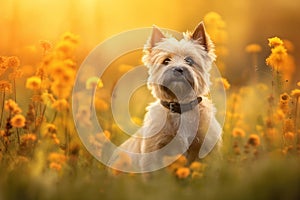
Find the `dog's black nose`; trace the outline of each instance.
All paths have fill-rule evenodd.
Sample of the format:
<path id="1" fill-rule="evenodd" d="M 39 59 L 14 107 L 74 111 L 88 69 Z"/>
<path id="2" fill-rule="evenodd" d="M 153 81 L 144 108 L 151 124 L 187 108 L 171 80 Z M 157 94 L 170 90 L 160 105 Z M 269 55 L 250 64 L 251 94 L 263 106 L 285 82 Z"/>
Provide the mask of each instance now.
<path id="1" fill-rule="evenodd" d="M 182 67 L 173 67 L 172 69 L 174 73 L 174 74 L 178 75 L 183 74 L 184 70 Z"/>

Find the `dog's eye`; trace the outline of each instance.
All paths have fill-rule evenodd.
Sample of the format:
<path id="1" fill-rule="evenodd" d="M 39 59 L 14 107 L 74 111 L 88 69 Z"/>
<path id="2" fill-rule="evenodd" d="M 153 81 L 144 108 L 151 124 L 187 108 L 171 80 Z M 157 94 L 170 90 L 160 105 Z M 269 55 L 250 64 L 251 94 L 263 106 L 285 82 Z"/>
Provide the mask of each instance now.
<path id="1" fill-rule="evenodd" d="M 191 57 L 187 57 L 184 59 L 187 64 L 191 66 L 193 66 L 195 62 L 194 61 Z"/>
<path id="2" fill-rule="evenodd" d="M 163 60 L 162 64 L 164 65 L 168 65 L 171 60 L 170 58 L 167 58 Z"/>

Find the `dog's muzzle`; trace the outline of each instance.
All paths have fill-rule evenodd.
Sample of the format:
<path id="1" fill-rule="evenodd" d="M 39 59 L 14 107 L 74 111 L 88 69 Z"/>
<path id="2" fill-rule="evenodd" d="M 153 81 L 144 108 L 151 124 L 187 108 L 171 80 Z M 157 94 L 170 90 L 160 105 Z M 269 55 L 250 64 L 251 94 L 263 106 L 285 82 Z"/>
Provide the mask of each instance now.
<path id="1" fill-rule="evenodd" d="M 172 96 L 174 95 L 178 97 L 182 96 L 183 97 L 189 93 L 194 89 L 194 80 L 191 73 L 186 67 L 180 66 L 175 66 L 166 70 L 163 75 L 162 90 L 169 94 L 173 93 L 172 94 Z"/>
<path id="2" fill-rule="evenodd" d="M 176 66 L 170 68 L 164 72 L 164 80 L 163 82 L 164 86 L 167 86 L 173 83 L 174 82 L 181 82 L 189 84 L 193 89 L 194 83 L 194 81 L 192 75 L 186 67 L 180 66 Z"/>

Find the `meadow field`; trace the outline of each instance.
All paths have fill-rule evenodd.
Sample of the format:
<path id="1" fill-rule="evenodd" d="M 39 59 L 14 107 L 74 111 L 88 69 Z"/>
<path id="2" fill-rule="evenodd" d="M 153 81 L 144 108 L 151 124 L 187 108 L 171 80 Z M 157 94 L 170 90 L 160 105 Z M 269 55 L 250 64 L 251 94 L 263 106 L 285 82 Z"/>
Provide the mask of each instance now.
<path id="1" fill-rule="evenodd" d="M 176 15 L 171 21 L 162 14 L 158 14 L 153 23 L 149 10 L 156 8 L 161 11 L 168 6 L 167 14 L 175 13 L 186 4 L 177 0 L 172 6 L 165 2 L 156 7 L 160 1 L 154 1 L 148 6 L 133 0 L 128 1 L 123 9 L 121 1 L 116 1 L 117 9 L 111 3 L 104 1 L 73 1 L 62 3 L 30 0 L 26 3 L 22 1 L 5 1 L 0 24 L 4 30 L 0 42 L 0 200 L 27 199 L 56 199 L 157 199 L 278 199 L 285 200 L 300 199 L 300 94 L 299 41 L 296 30 L 291 30 L 299 21 L 283 30 L 272 29 L 273 33 L 269 34 L 258 25 L 251 38 L 242 38 L 243 32 L 238 32 L 239 38 L 230 35 L 235 27 L 228 16 L 230 9 L 217 6 L 217 0 L 207 3 L 203 0 L 195 4 L 199 7 L 206 6 L 196 18 L 197 12 L 190 4 L 187 8 L 190 14 L 183 13 L 183 19 Z M 74 95 L 81 95 L 72 93 L 77 73 L 91 50 L 102 41 L 121 32 L 158 23 L 161 27 L 184 31 L 193 27 L 200 19 L 204 21 L 207 30 L 216 46 L 217 59 L 216 64 L 223 78 L 212 78 L 214 90 L 226 91 L 226 107 L 220 107 L 222 99 L 212 99 L 218 109 L 217 116 L 220 120 L 225 117 L 223 128 L 223 145 L 221 149 L 222 158 L 216 160 L 209 156 L 189 164 L 183 155 L 171 165 L 147 175 L 110 170 L 92 155 L 105 155 L 102 149 L 109 141 L 118 145 L 128 137 L 118 125 L 113 116 L 111 105 L 114 88 L 117 82 L 123 75 L 141 65 L 142 49 L 136 50 L 115 59 L 101 77 L 89 76 L 93 72 L 86 71 L 87 81 L 82 83 L 87 91 L 96 91 L 92 102 L 103 131 L 96 134 L 92 131 L 90 107 L 80 106 L 73 116 Z M 142 124 L 145 108 L 154 99 L 144 85 L 134 92 L 127 106 L 130 112 L 131 121 L 138 127 Z M 295 13 L 293 1 L 287 1 L 286 6 L 274 1 L 274 11 L 283 6 L 282 20 L 277 23 L 284 23 L 289 11 Z M 112 18 L 109 7 L 115 15 L 124 15 L 122 9 L 130 11 L 126 15 L 126 20 L 130 21 L 127 27 L 121 19 Z M 77 133 L 79 129 L 85 132 L 85 139 L 90 145 L 88 150 Z M 149 17 L 138 19 L 142 13 L 134 13 L 134 4 Z M 130 165 L 131 159 L 125 156 L 121 165 Z M 99 13 L 93 11 L 93 16 L 87 14 L 94 6 L 99 8 Z M 238 3 L 233 7 L 244 8 L 255 5 L 248 3 L 245 7 Z M 54 8 L 68 13 L 58 12 L 57 17 L 49 18 L 56 13 Z M 85 19 L 78 14 L 81 9 L 86 13 Z M 74 120 L 81 121 L 81 127 L 75 126 Z M 237 47 L 236 41 L 241 41 L 242 47 Z M 33 5 L 40 5 L 40 10 L 32 7 Z M 246 14 L 235 23 L 241 23 Z M 64 22 L 57 19 L 66 17 Z M 40 20 L 37 16 L 46 17 Z"/>

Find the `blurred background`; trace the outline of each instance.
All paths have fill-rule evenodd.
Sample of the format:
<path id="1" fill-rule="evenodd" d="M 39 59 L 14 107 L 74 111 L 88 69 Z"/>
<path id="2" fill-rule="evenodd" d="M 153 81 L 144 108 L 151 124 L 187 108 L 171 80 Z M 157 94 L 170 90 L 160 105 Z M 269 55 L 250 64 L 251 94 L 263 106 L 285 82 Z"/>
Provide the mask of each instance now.
<path id="1" fill-rule="evenodd" d="M 226 64 L 226 70 L 222 73 L 233 83 L 242 85 L 249 76 L 248 68 L 251 68 L 251 58 L 245 51 L 245 47 L 251 43 L 257 43 L 263 48 L 258 57 L 258 66 L 265 67 L 265 59 L 270 53 L 267 39 L 274 36 L 289 40 L 293 45 L 292 55 L 299 55 L 300 15 L 300 4 L 298 0 L 267 0 L 263 1 L 257 0 L 242 1 L 238 0 L 229 0 L 225 1 L 215 0 L 180 0 L 168 1 L 154 0 L 150 1 L 130 0 L 116 0 L 112 1 L 104 0 L 54 0 L 50 1 L 44 0 L 3 0 L 1 4 L 0 11 L 1 15 L 0 20 L 1 31 L 0 44 L 0 55 L 16 55 L 21 56 L 22 64 L 24 65 L 36 58 L 36 47 L 40 39 L 45 39 L 55 43 L 63 32 L 69 31 L 80 36 L 79 54 L 77 58 L 79 62 L 98 44 L 115 34 L 132 29 L 143 27 L 149 27 L 155 24 L 161 27 L 181 31 L 192 30 L 204 17 L 207 13 L 213 11 L 219 14 L 224 21 L 227 38 L 225 43 L 227 54 L 223 59 Z M 300 61 L 300 57 L 296 57 L 296 66 Z"/>
<path id="2" fill-rule="evenodd" d="M 0 180 L 0 199 L 96 199 L 158 199 L 258 199 L 300 199 L 299 187 L 300 179 L 299 163 L 300 147 L 300 131 L 299 127 L 300 115 L 300 55 L 300 0 L 175 0 L 171 1 L 155 0 L 150 1 L 132 0 L 0 0 L 0 105 Z M 193 29 L 202 19 L 208 32 L 215 44 L 218 57 L 216 64 L 220 70 L 224 79 L 213 80 L 216 91 L 226 89 L 226 112 L 219 108 L 221 98 L 212 99 L 218 110 L 217 117 L 222 118 L 226 113 L 226 119 L 223 128 L 223 159 L 207 158 L 196 163 L 196 167 L 186 161 L 184 156 L 172 165 L 156 173 L 145 182 L 146 178 L 131 174 L 123 174 L 117 170 L 111 172 L 87 151 L 75 130 L 83 130 L 93 152 L 102 157 L 106 152 L 102 148 L 109 142 L 120 144 L 129 137 L 120 129 L 111 112 L 112 90 L 117 82 L 126 72 L 141 64 L 142 50 L 133 51 L 114 60 L 99 81 L 99 77 L 90 77 L 94 69 L 99 69 L 97 65 L 91 65 L 89 70 L 83 71 L 88 80 L 80 80 L 87 93 L 96 90 L 94 99 L 84 99 L 83 92 L 71 97 L 76 71 L 83 61 L 98 44 L 121 32 L 153 25 L 182 32 Z M 153 99 L 146 87 L 140 87 L 134 92 L 129 101 L 130 121 L 137 125 L 142 125 L 145 108 Z M 103 132 L 95 134 L 91 122 L 90 103 L 94 103 Z M 74 102 L 80 105 L 74 117 L 71 113 Z M 125 156 L 120 165 L 129 166 L 131 160 Z M 80 127 L 74 125 L 74 118 L 83 123 Z M 273 38 L 272 49 L 268 44 L 268 38 Z M 101 54 L 98 65 L 107 56 Z M 114 51 L 113 47 L 107 51 L 107 55 Z M 265 65 L 268 57 L 270 67 Z M 86 107 L 81 98 L 88 102 Z M 127 106 L 122 100 L 121 105 Z"/>

